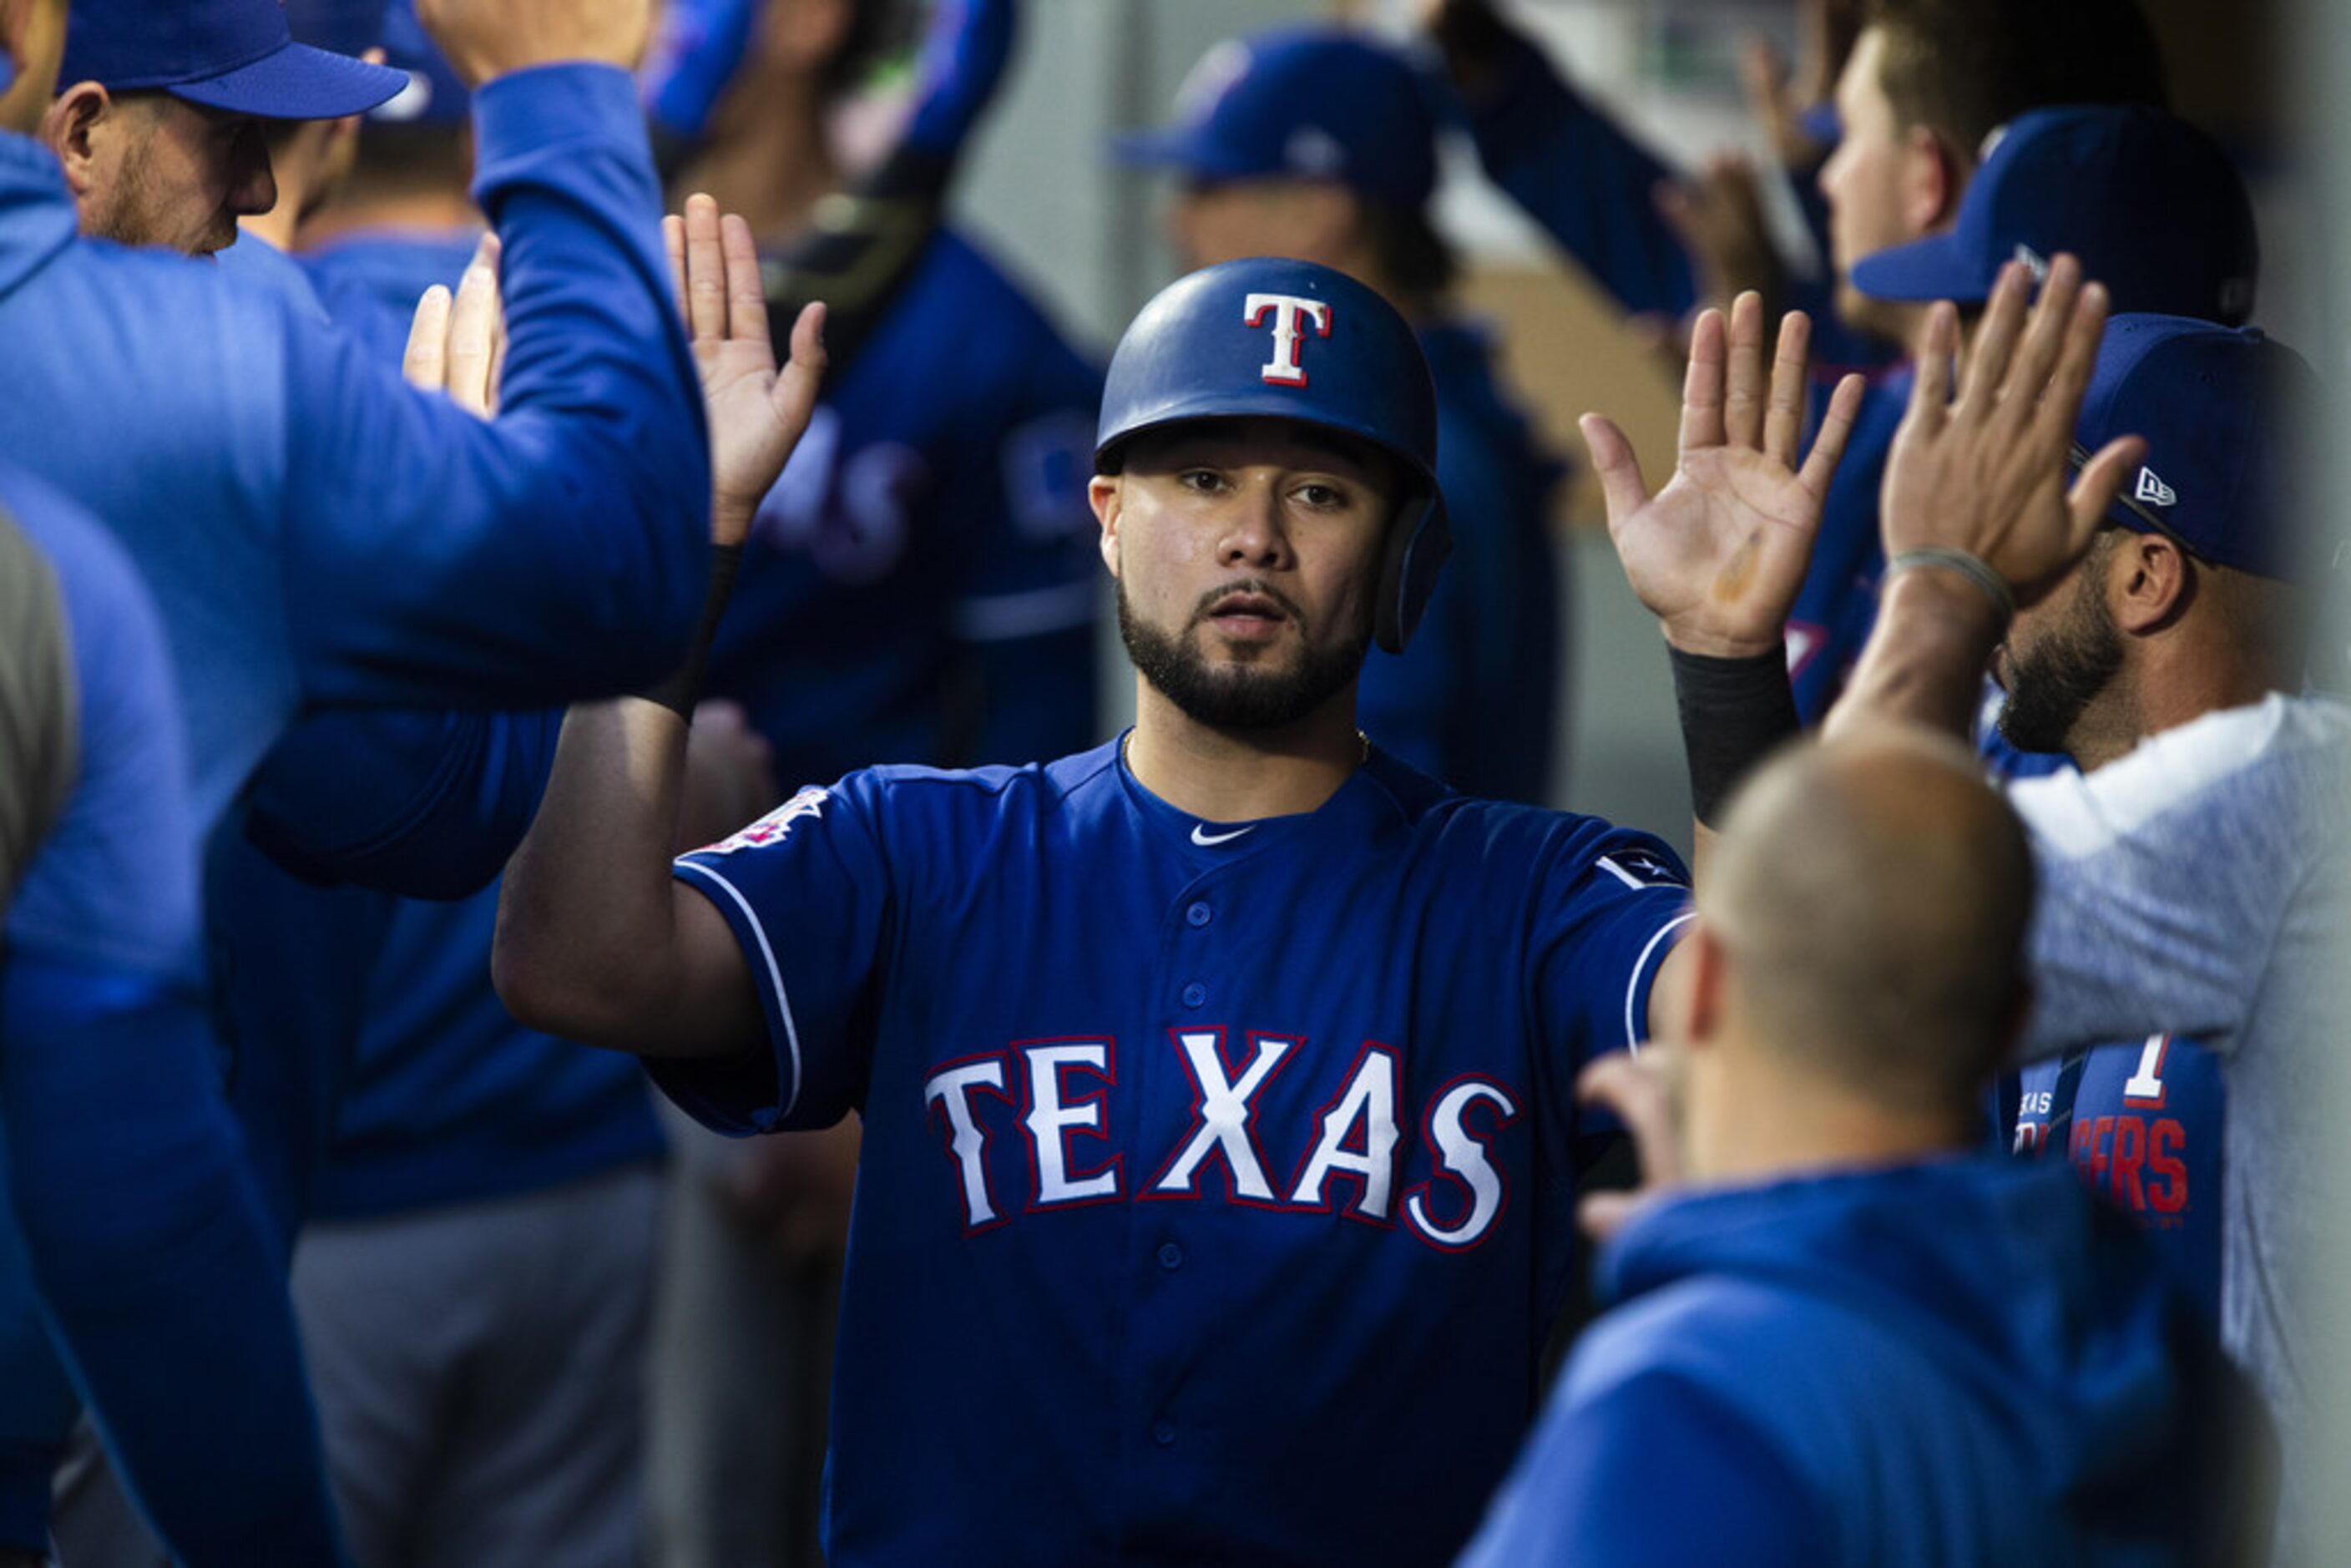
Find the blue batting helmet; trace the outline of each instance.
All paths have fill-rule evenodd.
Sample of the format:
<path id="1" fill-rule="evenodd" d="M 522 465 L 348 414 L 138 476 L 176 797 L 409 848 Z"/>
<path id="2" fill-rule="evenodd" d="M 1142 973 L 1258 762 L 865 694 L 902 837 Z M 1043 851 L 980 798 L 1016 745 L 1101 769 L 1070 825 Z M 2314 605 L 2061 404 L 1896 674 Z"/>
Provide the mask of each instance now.
<path id="1" fill-rule="evenodd" d="M 1452 541 L 1436 473 L 1437 421 L 1432 380 L 1411 328 L 1381 295 L 1334 269 L 1296 260 L 1249 257 L 1208 267 L 1178 279 L 1144 307 L 1118 345 L 1107 374 L 1094 459 L 1098 474 L 1119 473 L 1124 444 L 1144 432 L 1196 420 L 1259 417 L 1287 419 L 1368 443 L 1395 459 L 1405 485 L 1393 520 L 1376 608 L 1374 635 L 1384 650 L 1401 653 L 1423 614 Z"/>

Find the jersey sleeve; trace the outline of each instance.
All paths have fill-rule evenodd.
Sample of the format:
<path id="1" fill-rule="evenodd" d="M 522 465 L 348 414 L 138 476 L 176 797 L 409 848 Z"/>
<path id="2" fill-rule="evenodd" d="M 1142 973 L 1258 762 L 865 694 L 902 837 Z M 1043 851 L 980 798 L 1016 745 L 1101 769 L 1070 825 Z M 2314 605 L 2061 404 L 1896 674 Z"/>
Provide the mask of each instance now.
<path id="1" fill-rule="evenodd" d="M 1546 1037 L 1564 1053 L 1560 1082 L 1570 1082 L 1585 1062 L 1609 1051 L 1630 1049 L 1647 1040 L 1650 995 L 1659 967 L 1690 920 L 1688 874 L 1673 851 L 1658 839 L 1586 819 L 1556 852 L 1538 927 L 1538 1011 Z"/>
<path id="2" fill-rule="evenodd" d="M 563 710 L 491 714 L 345 707 L 308 716 L 280 739 L 257 772 L 247 800 L 246 831 L 256 845 L 294 875 L 318 884 L 349 883 L 413 898 L 449 900 L 469 896 L 496 877 L 527 832 L 550 772 Z"/>
<path id="3" fill-rule="evenodd" d="M 1506 42 L 1494 89 L 1470 103 L 1469 124 L 1482 164 L 1489 175 L 1631 314 L 1658 313 L 1679 317 L 1696 303 L 1696 281 L 1689 256 L 1656 207 L 1654 193 L 1671 171 L 1570 86 L 1531 43 L 1514 36 Z"/>
<path id="4" fill-rule="evenodd" d="M 2031 948 L 2036 998 L 2022 1052 L 2029 1057 L 2159 1032 L 2190 1033 L 2222 1056 L 2231 1052 L 2288 923 L 2307 894 L 2330 888 L 2328 862 L 2341 862 L 2350 744 L 2342 714 L 2320 710 L 2335 735 L 2325 743 L 2297 734 L 2291 703 L 2276 696 L 2262 706 L 2220 713 L 2158 737 L 2126 758 L 2087 775 L 2067 772 L 2014 784 L 2009 797 L 2031 832 L 2040 884 Z"/>
<path id="5" fill-rule="evenodd" d="M 872 1016 L 896 904 L 893 877 L 876 827 L 883 796 L 868 775 L 855 775 L 831 789 L 805 789 L 768 815 L 720 842 L 679 858 L 673 874 L 716 907 L 737 940 L 759 998 L 768 1034 L 765 1051 L 733 1061 L 646 1061 L 656 1085 L 682 1109 L 717 1131 L 737 1134 L 829 1126 L 862 1103 L 871 1051 Z"/>
<path id="6" fill-rule="evenodd" d="M 1513 1568 L 1524 1564 L 1606 1563 L 1627 1568 L 1737 1562 L 1750 1568 L 1792 1568 L 1834 1560 L 1834 1542 L 1792 1468 L 1736 1412 L 1675 1375 L 1653 1374 L 1628 1378 L 1594 1400 L 1553 1402 L 1498 1496 L 1460 1568 Z"/>
<path id="7" fill-rule="evenodd" d="M 659 198 L 631 78 L 619 69 L 577 64 L 522 71 L 486 85 L 475 99 L 479 203 L 500 234 L 508 344 L 498 418 L 481 422 L 440 397 L 414 392 L 360 340 L 287 324 L 284 601 L 306 695 L 312 703 L 527 707 L 629 690 L 659 680 L 684 656 L 707 576 L 708 455 L 698 379 L 673 306 L 658 238 Z"/>

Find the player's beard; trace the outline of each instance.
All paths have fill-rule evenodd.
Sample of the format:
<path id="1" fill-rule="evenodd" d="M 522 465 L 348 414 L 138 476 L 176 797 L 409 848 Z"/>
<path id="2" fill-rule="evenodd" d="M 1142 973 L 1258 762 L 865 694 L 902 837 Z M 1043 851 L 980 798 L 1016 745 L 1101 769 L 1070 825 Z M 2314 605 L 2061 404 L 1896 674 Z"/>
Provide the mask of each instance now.
<path id="1" fill-rule="evenodd" d="M 1191 637 L 1214 602 L 1235 591 L 1230 583 L 1206 594 L 1181 632 L 1172 635 L 1144 622 L 1134 612 L 1122 580 L 1115 593 L 1120 632 L 1128 653 L 1146 681 L 1196 723 L 1221 729 L 1262 730 L 1283 728 L 1306 717 L 1356 679 L 1370 643 L 1370 628 L 1337 645 L 1319 645 L 1304 635 L 1305 622 L 1288 601 L 1262 585 L 1250 586 L 1285 604 L 1301 628 L 1303 652 L 1287 669 L 1261 669 L 1239 664 L 1212 665 Z"/>
<path id="2" fill-rule="evenodd" d="M 2022 656 L 2010 655 L 2001 673 L 2008 694 L 1997 725 L 2001 737 L 2022 752 L 2069 754 L 2075 728 L 2091 704 L 2110 689 L 2125 664 L 2126 644 L 2103 595 L 2104 572 L 2085 569 L 2063 619 Z"/>

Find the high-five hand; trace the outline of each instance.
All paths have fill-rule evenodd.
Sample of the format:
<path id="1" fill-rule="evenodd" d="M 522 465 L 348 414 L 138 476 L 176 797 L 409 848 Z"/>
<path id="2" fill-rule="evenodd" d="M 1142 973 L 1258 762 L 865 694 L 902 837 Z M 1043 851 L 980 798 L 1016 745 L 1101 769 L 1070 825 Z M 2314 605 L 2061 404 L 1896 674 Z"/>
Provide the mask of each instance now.
<path id="1" fill-rule="evenodd" d="M 758 506 L 784 467 L 812 414 L 826 362 L 822 334 L 825 306 L 808 305 L 793 325 L 789 362 L 778 370 L 758 261 L 748 225 L 739 215 L 722 216 L 710 196 L 690 196 L 683 214 L 664 218 L 664 230 L 680 314 L 685 321 L 704 388 L 713 452 L 713 543 L 723 546 L 742 543 Z"/>
<path id="2" fill-rule="evenodd" d="M 2038 302 L 2028 308 L 2029 277 L 2024 267 L 2011 263 L 1997 280 L 1955 401 L 1951 397 L 1951 366 L 1959 347 L 1958 314 L 1948 302 L 1932 308 L 1921 334 L 1913 398 L 1892 447 L 1881 497 L 1882 527 L 1888 560 L 1919 549 L 1959 550 L 1983 562 L 2009 584 L 2019 604 L 2031 604 L 2078 560 L 2146 445 L 2133 436 L 2110 441 L 2068 487 L 2068 458 L 2082 400 L 2094 371 L 2108 308 L 2105 287 L 2084 280 L 2076 259 L 2062 254 L 2052 263 Z"/>
<path id="3" fill-rule="evenodd" d="M 1736 300 L 1728 329 L 1719 310 L 1703 312 L 1695 327 L 1687 373 L 1676 472 L 1661 491 L 1650 496 L 1629 443 L 1613 421 L 1590 413 L 1580 422 L 1604 493 L 1610 534 L 1635 594 L 1659 619 L 1670 643 L 1685 652 L 1720 657 L 1752 657 L 1780 646 L 1785 617 L 1802 581 L 1828 486 L 1858 412 L 1864 384 L 1857 375 L 1843 379 L 1832 397 L 1812 451 L 1798 467 L 1810 322 L 1801 311 L 1785 318 L 1768 388 L 1762 367 L 1762 314 L 1760 298 L 1750 292 Z"/>
<path id="4" fill-rule="evenodd" d="M 403 359 L 403 375 L 419 390 L 442 392 L 461 407 L 485 420 L 496 416 L 506 347 L 505 325 L 498 277 L 500 242 L 495 234 L 485 234 L 454 295 L 445 286 L 434 286 L 418 302 Z"/>

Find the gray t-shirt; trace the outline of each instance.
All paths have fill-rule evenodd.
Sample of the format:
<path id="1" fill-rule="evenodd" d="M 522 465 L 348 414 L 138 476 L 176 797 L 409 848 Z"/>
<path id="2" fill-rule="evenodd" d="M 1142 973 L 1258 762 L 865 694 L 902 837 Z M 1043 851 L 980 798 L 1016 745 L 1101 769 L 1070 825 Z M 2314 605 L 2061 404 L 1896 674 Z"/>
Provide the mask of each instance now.
<path id="1" fill-rule="evenodd" d="M 47 562 L 5 512 L 0 512 L 0 912 L 4 912 L 33 852 L 57 818 L 73 782 L 75 741 L 73 668 L 57 584 Z"/>
<path id="2" fill-rule="evenodd" d="M 2222 1340 L 2262 1390 L 2291 1453 L 2306 1424 L 2310 1353 L 2320 1338 L 2308 1291 L 2321 1253 L 2321 1200 L 2333 1160 L 2324 1112 L 2344 1021 L 2351 906 L 2351 706 L 2329 698 L 2273 696 L 2166 731 L 2098 771 L 2019 782 L 2010 797 L 2032 833 L 2043 885 L 2032 948 L 2038 999 L 2025 1045 L 2029 1056 L 2165 1030 L 2191 1035 L 2220 1055 L 2226 1088 L 2222 1238 Z"/>

